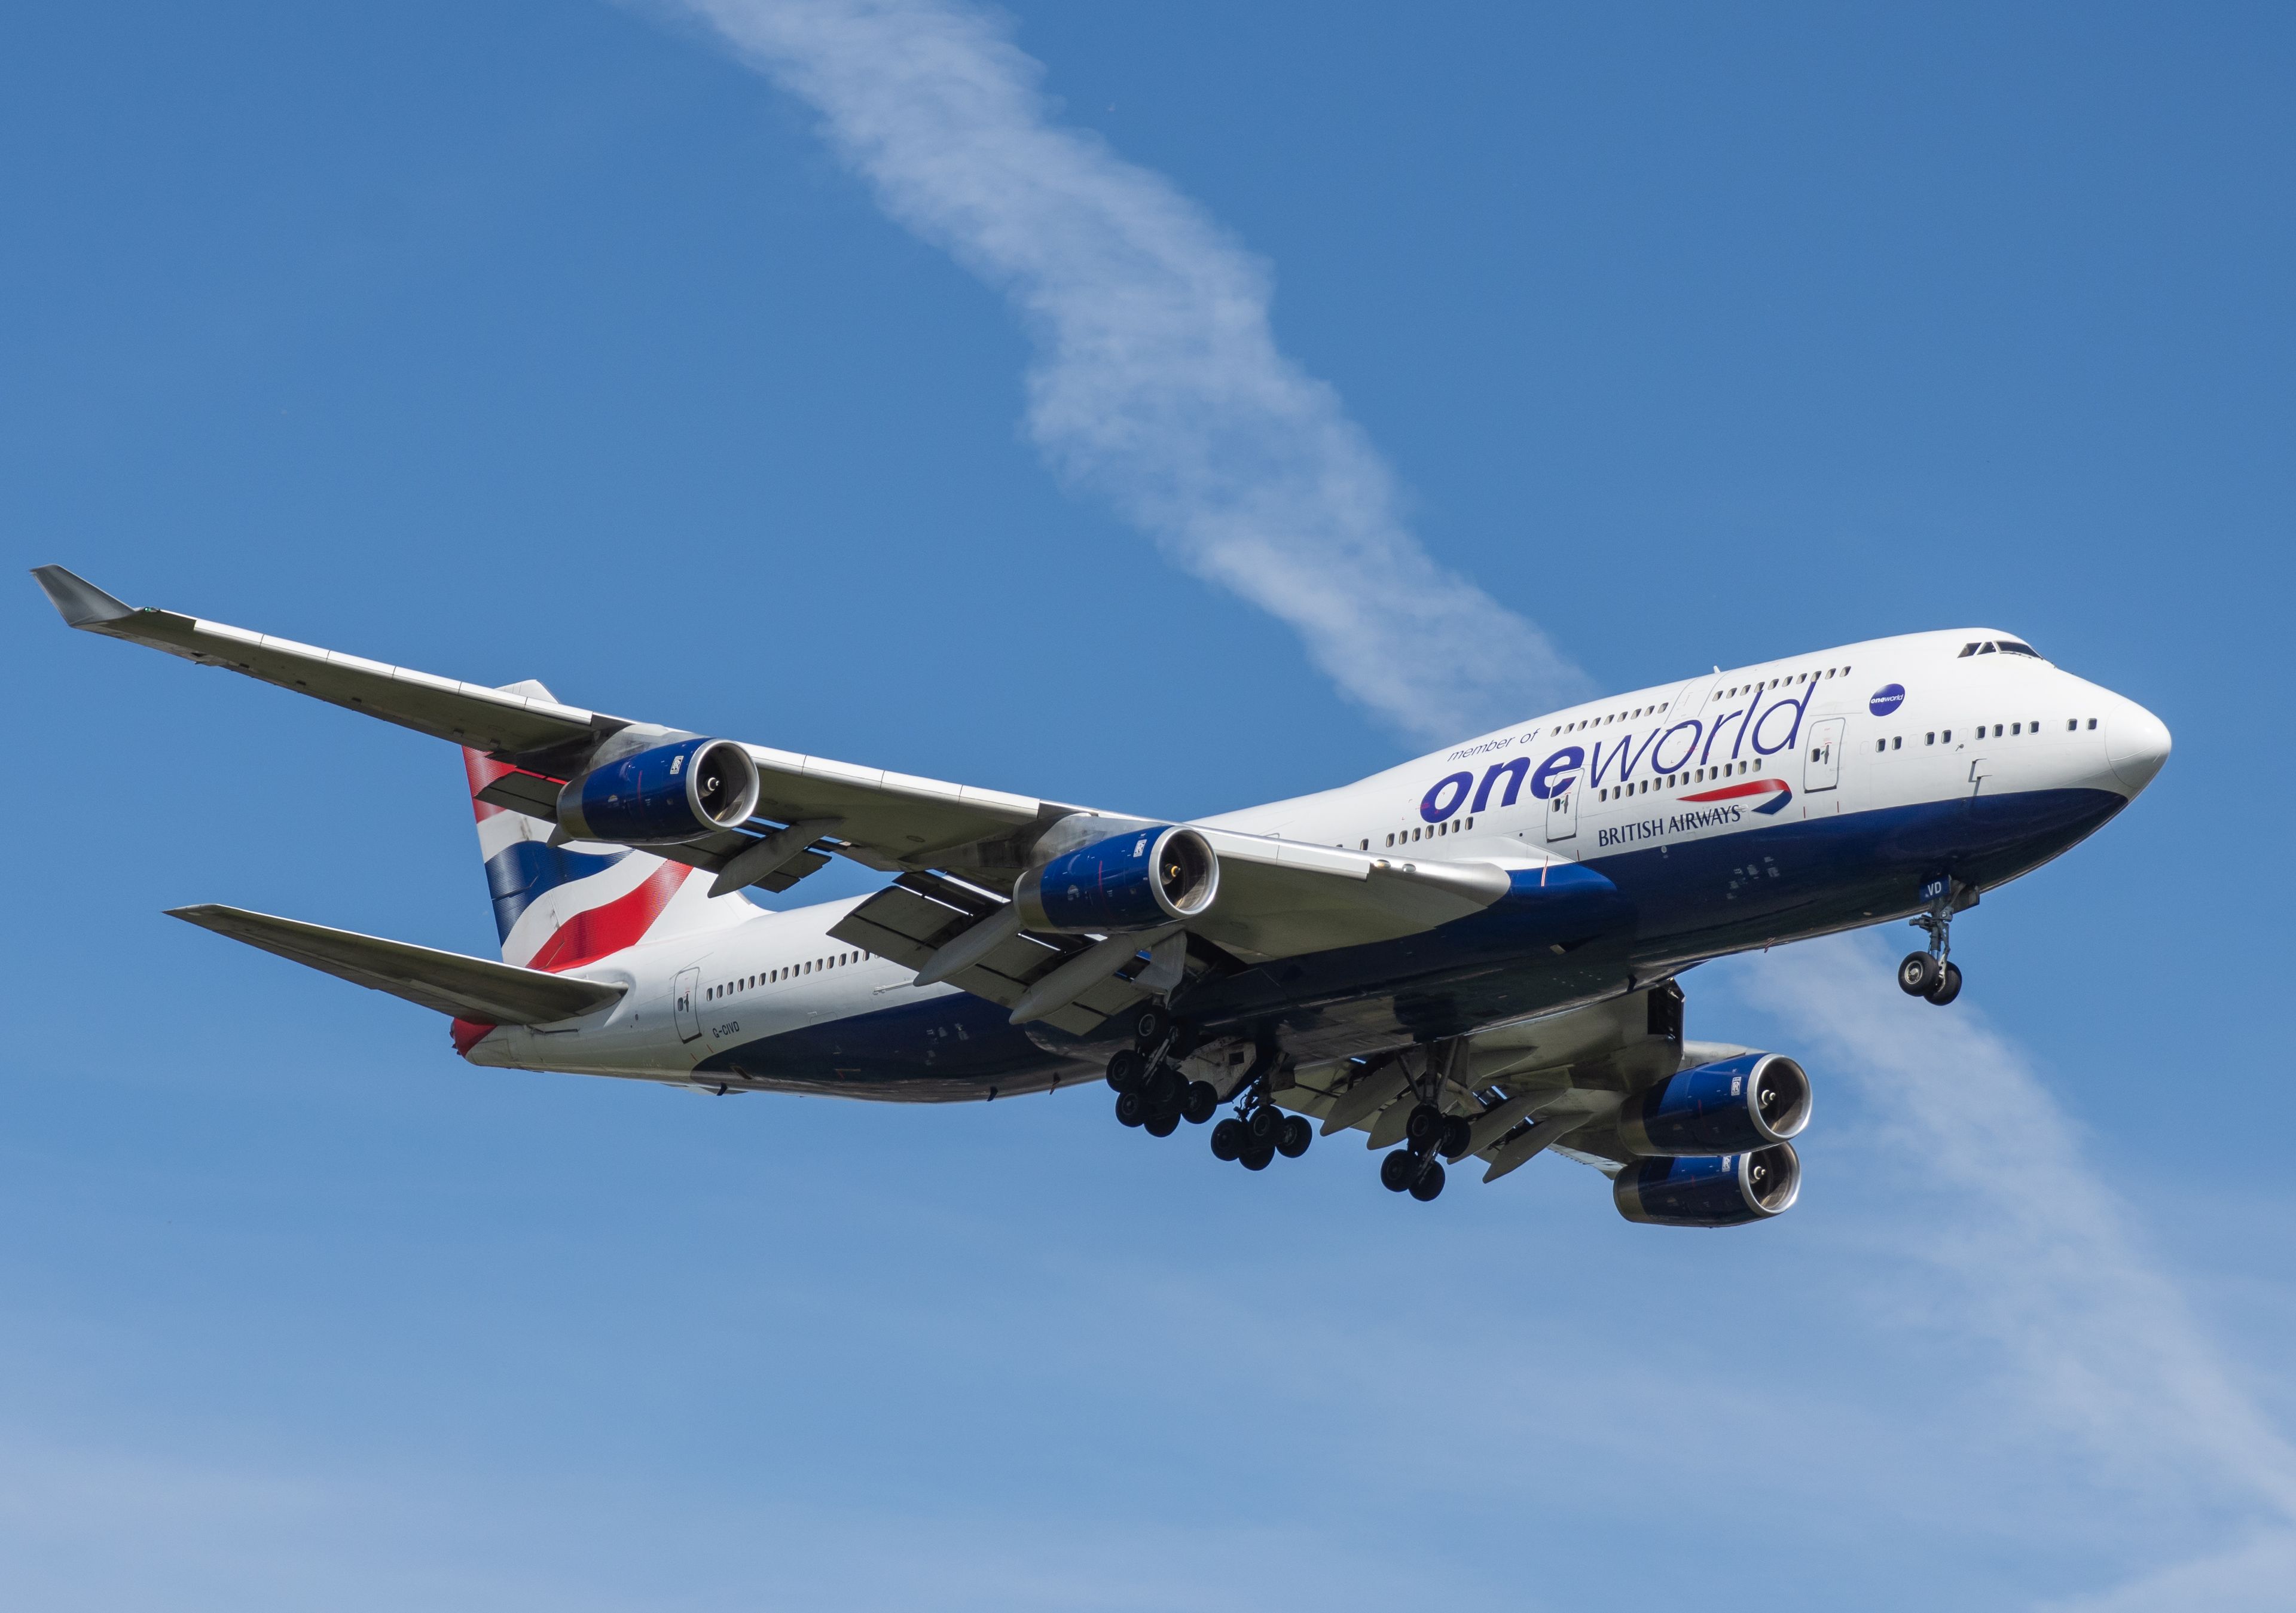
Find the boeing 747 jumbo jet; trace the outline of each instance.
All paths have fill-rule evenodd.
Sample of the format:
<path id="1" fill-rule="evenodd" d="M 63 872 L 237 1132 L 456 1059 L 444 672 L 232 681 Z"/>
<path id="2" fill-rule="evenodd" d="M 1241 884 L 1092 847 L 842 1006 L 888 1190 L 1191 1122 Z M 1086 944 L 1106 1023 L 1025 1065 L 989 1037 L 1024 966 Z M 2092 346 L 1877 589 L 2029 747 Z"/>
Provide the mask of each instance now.
<path id="1" fill-rule="evenodd" d="M 119 600 L 53 565 L 34 574 L 70 626 L 230 669 L 461 745 L 502 951 L 498 962 L 216 905 L 173 910 L 189 922 L 450 1016 L 453 1047 L 472 1064 L 632 1077 L 723 1093 L 776 1091 L 922 1102 L 989 1100 L 1105 1079 L 1119 1121 L 1160 1138 L 1211 1118 L 1210 1151 L 1254 1171 L 1345 1130 L 1367 1133 L 1383 1186 L 1426 1202 L 1470 1157 L 1494 1180 L 1549 1150 L 1606 1174 L 1619 1210 L 1634 1222 L 1713 1227 L 1770 1218 L 1793 1205 L 1812 1092 L 1803 1068 L 1784 1054 L 1686 1039 L 1680 975 L 1708 958 L 1908 918 L 1927 938 L 1898 966 L 1901 988 L 1943 1007 L 1963 989 L 1948 946 L 1954 917 L 2103 826 L 2157 775 L 2171 747 L 2160 719 L 1991 627 L 1906 635 L 1688 677 L 1538 716 L 1329 790 L 1181 824 L 913 777 L 565 706 L 537 683 L 480 687 Z M 745 894 L 787 892 L 835 856 L 892 876 L 874 895 L 774 913 Z"/>

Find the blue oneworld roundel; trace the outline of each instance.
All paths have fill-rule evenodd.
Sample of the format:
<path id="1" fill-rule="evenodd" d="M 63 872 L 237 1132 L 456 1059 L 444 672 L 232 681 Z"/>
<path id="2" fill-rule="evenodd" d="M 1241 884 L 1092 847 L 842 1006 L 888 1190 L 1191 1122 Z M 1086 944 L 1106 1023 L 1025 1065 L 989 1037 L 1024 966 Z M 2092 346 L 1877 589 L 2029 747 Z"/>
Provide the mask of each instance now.
<path id="1" fill-rule="evenodd" d="M 1869 699 L 1869 709 L 1875 716 L 1887 716 L 1897 710 L 1905 699 L 1906 692 L 1901 684 L 1892 683 L 1879 689 Z"/>

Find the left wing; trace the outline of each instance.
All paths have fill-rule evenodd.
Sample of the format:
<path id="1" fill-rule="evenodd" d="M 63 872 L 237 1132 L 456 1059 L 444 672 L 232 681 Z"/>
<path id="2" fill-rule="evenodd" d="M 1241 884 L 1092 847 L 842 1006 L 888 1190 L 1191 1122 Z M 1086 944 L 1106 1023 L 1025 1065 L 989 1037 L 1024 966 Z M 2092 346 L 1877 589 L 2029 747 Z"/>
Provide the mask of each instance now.
<path id="1" fill-rule="evenodd" d="M 492 803 L 554 821 L 556 785 L 585 773 L 603 747 L 623 735 L 623 747 L 693 737 L 680 731 L 564 705 L 529 684 L 500 689 L 454 680 L 163 610 L 131 607 L 60 566 L 44 566 L 33 574 L 68 625 L 239 673 L 485 753 L 532 776 L 533 783 Z M 1041 826 L 1081 809 L 1029 798 L 746 744 L 760 772 L 759 820 L 749 832 L 733 832 L 662 854 L 718 872 L 778 826 L 814 825 L 795 855 L 818 845 L 887 872 L 955 864 L 1009 885 Z"/>

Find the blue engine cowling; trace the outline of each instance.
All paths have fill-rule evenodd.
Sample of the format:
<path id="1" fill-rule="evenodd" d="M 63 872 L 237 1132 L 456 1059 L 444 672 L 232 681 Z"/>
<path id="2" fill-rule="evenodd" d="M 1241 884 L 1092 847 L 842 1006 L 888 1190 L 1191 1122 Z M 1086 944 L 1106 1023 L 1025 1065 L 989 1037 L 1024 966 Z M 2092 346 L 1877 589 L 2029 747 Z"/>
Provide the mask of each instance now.
<path id="1" fill-rule="evenodd" d="M 1808 1124 L 1811 1108 L 1811 1085 L 1801 1066 L 1783 1055 L 1752 1052 L 1685 1069 L 1628 1101 L 1620 1112 L 1620 1131 L 1623 1146 L 1637 1155 L 1689 1156 L 1742 1152 L 1784 1142 L 1799 1134 Z"/>
<path id="2" fill-rule="evenodd" d="M 675 844 L 742 825 L 755 814 L 760 782 L 755 763 L 742 747 L 723 740 L 694 739 L 644 750 L 597 768 L 562 787 L 558 801 L 559 824 L 573 839 L 632 844 Z"/>
<path id="3" fill-rule="evenodd" d="M 1701 1227 L 1731 1226 L 1775 1216 L 1791 1208 L 1798 1196 L 1800 1179 L 1799 1158 L 1790 1144 L 1782 1142 L 1755 1150 L 1724 1155 L 1645 1159 L 1626 1168 L 1614 1179 L 1614 1201 L 1625 1219 L 1645 1224 Z"/>
<path id="4" fill-rule="evenodd" d="M 1118 933 L 1157 929 L 1200 915 L 1211 905 L 1218 889 L 1218 864 L 1210 843 L 1200 832 L 1185 827 L 1149 826 L 1063 853 L 1023 876 L 1014 892 L 1023 922 L 1029 929 L 1083 932 Z"/>

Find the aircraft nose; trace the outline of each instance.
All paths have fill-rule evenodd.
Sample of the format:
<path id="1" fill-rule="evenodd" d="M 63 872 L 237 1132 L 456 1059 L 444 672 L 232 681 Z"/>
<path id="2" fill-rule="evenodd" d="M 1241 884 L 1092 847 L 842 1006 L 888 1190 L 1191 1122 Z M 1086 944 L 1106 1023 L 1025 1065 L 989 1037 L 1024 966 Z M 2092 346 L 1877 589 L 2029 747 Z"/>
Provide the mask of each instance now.
<path id="1" fill-rule="evenodd" d="M 2160 772 L 2172 749 L 2172 738 L 2165 725 L 2152 713 L 2134 702 L 2124 700 L 2107 720 L 2108 758 L 2115 776 L 2127 786 L 2132 797 L 2146 787 Z"/>

